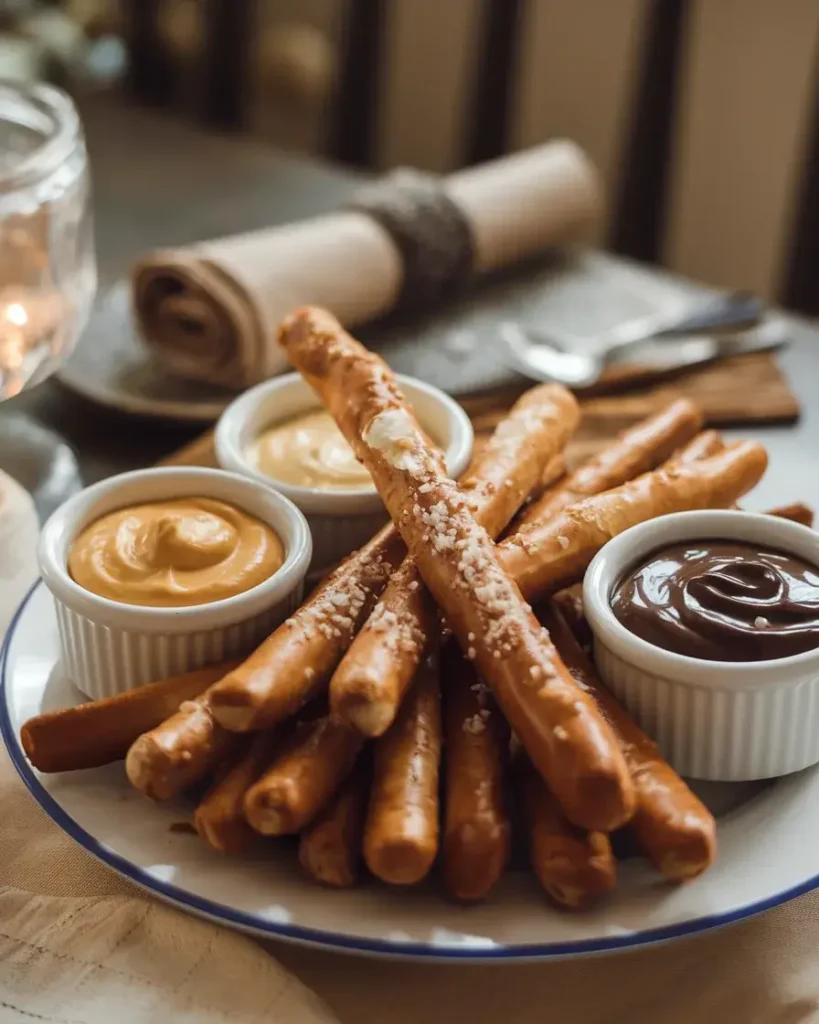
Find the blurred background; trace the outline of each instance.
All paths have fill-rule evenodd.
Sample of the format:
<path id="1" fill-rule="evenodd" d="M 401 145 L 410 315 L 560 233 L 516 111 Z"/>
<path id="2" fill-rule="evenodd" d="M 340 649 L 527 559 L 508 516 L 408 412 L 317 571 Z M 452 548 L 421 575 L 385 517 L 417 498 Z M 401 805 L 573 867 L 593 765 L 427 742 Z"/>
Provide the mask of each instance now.
<path id="1" fill-rule="evenodd" d="M 716 285 L 747 289 L 801 311 L 819 313 L 819 105 L 817 95 L 819 4 L 814 0 L 66 0 L 62 3 L 8 0 L 0 4 L 0 77 L 49 78 L 75 91 L 118 90 L 139 104 L 164 109 L 173 117 L 262 138 L 276 145 L 371 170 L 407 164 L 442 172 L 562 135 L 573 138 L 590 154 L 605 179 L 609 212 L 598 242 L 606 248 Z"/>

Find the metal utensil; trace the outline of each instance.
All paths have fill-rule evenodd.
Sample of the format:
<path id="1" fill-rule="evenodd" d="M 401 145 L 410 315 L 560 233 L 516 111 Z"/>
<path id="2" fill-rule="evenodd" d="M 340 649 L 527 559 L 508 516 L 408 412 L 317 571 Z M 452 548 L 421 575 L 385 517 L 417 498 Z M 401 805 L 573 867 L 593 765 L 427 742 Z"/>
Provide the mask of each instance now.
<path id="1" fill-rule="evenodd" d="M 669 373 L 707 363 L 718 359 L 745 354 L 777 350 L 788 343 L 787 323 L 780 318 L 770 317 L 758 327 L 748 331 L 722 335 L 707 335 L 675 336 L 675 340 L 664 343 L 664 350 L 669 354 L 666 362 L 651 361 L 646 370 L 648 375 Z M 517 366 L 529 379 L 541 381 L 558 381 L 577 390 L 593 385 L 599 378 L 599 374 L 590 377 L 583 376 L 580 361 L 583 356 L 557 352 L 549 347 L 534 346 L 534 351 L 526 350 L 525 370 Z M 552 374 L 555 354 L 565 357 L 560 366 L 563 375 L 559 377 Z M 577 358 L 575 379 L 569 379 L 569 371 Z"/>
<path id="2" fill-rule="evenodd" d="M 499 332 L 506 363 L 531 379 L 556 381 L 577 388 L 588 386 L 598 380 L 608 362 L 621 358 L 631 349 L 654 339 L 670 344 L 669 363 L 676 363 L 670 343 L 683 337 L 708 335 L 700 341 L 717 341 L 712 336 L 717 332 L 736 331 L 756 325 L 764 314 L 764 307 L 758 299 L 743 293 L 734 293 L 681 315 L 679 310 L 658 312 L 620 325 L 597 339 L 592 350 L 579 351 L 571 349 L 578 341 L 565 334 L 533 328 L 513 321 L 500 324 Z"/>

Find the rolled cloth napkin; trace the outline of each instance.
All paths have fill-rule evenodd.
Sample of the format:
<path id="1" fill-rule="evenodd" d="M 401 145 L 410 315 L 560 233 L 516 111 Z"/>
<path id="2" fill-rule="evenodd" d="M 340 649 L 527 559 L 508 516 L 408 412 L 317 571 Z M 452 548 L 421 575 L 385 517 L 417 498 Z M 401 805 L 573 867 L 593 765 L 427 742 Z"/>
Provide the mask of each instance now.
<path id="1" fill-rule="evenodd" d="M 286 359 L 275 341 L 275 331 L 286 312 L 303 303 L 328 307 L 349 328 L 387 313 L 398 305 L 431 304 L 448 296 L 473 276 L 495 270 L 581 236 L 596 222 L 602 206 L 598 176 L 584 153 L 571 141 L 556 141 L 438 179 L 411 172 L 399 172 L 366 191 L 352 207 L 334 214 L 145 256 L 132 268 L 133 304 L 139 334 L 165 368 L 180 375 L 240 389 L 287 369 Z"/>

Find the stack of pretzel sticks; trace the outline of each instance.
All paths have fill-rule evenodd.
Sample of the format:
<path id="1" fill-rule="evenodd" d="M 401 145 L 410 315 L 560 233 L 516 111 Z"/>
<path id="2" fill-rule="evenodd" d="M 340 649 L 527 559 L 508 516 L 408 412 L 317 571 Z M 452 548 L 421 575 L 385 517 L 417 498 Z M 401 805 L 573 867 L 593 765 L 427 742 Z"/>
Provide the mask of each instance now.
<path id="1" fill-rule="evenodd" d="M 587 465 L 555 481 L 563 448 L 578 423 L 573 397 L 555 384 L 531 390 L 513 407 L 458 487 L 447 478 L 383 363 L 347 335 L 326 312 L 303 309 L 284 323 L 280 337 L 292 361 L 319 393 L 373 478 L 395 522 L 333 572 L 299 610 L 239 666 L 215 666 L 104 701 L 35 718 L 22 727 L 23 748 L 43 772 L 90 766 L 125 757 L 128 777 L 146 796 L 165 801 L 211 778 L 194 818 L 198 833 L 215 849 L 230 853 L 246 848 L 255 835 L 300 834 L 300 860 L 311 877 L 332 885 L 353 885 L 362 855 L 371 872 L 388 883 L 412 884 L 427 875 L 440 850 L 448 893 L 463 900 L 485 897 L 505 867 L 509 845 L 509 788 L 522 795 L 535 873 L 558 903 L 576 907 L 615 882 L 608 834 L 626 824 L 662 874 L 675 881 L 695 876 L 714 859 L 714 824 L 710 815 L 602 687 L 555 606 L 543 605 L 544 629 L 525 601 L 547 597 L 580 580 L 591 558 L 609 538 L 642 520 L 676 510 L 732 506 L 765 472 L 765 450 L 750 442 L 727 446 L 705 433 L 695 406 L 682 400 L 625 434 Z M 493 544 L 532 493 L 540 492 L 503 541 Z M 443 815 L 439 807 L 439 775 L 444 748 Z M 518 749 L 509 764 L 510 726 Z"/>

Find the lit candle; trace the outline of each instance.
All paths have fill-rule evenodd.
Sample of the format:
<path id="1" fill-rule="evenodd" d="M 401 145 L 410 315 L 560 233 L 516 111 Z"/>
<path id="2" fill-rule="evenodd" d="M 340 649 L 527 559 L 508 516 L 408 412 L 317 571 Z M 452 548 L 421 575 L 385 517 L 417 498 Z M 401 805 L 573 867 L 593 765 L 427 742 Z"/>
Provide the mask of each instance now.
<path id="1" fill-rule="evenodd" d="M 13 396 L 21 390 L 25 381 L 42 359 L 53 356 L 58 353 L 62 343 L 59 330 L 59 319 L 62 307 L 62 300 L 58 293 L 51 291 L 38 291 L 21 287 L 8 287 L 0 293 L 0 386 L 5 397 Z M 35 366 L 24 367 L 28 356 Z M 42 352 L 35 351 L 42 346 Z"/>

